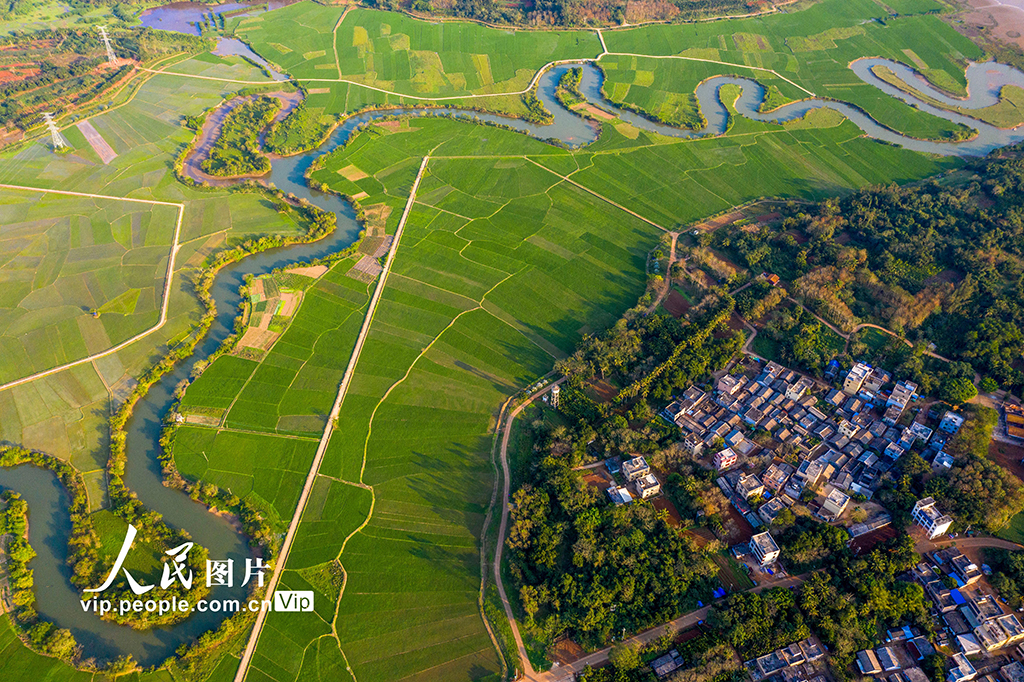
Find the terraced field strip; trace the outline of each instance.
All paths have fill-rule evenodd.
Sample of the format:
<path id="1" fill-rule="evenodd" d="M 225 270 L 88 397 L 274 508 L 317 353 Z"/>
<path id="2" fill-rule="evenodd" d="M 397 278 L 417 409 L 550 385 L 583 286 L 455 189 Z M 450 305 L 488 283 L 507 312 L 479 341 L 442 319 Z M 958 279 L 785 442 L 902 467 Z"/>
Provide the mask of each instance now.
<path id="1" fill-rule="evenodd" d="M 424 157 L 411 189 L 403 214 L 396 229 L 388 256 L 368 307 L 364 321 L 340 385 L 336 399 L 329 415 L 306 481 L 267 588 L 268 597 L 272 595 L 281 577 L 300 522 L 314 485 L 337 419 L 356 368 L 357 363 L 392 266 L 408 216 L 415 202 L 417 190 L 430 158 L 429 155 Z M 235 682 L 244 682 L 268 612 L 262 609 L 258 615 L 235 677 Z"/>
<path id="2" fill-rule="evenodd" d="M 184 214 L 184 204 L 179 203 L 86 193 L 7 184 L 0 183 L 0 189 L 7 189 L 111 200 L 176 207 L 178 212 L 174 235 L 169 255 L 159 319 L 156 325 L 108 349 L 75 361 L 68 363 L 1 385 L 1 391 L 61 372 L 67 369 L 111 355 L 161 329 L 166 322 L 176 255 L 179 248 L 178 242 Z"/>

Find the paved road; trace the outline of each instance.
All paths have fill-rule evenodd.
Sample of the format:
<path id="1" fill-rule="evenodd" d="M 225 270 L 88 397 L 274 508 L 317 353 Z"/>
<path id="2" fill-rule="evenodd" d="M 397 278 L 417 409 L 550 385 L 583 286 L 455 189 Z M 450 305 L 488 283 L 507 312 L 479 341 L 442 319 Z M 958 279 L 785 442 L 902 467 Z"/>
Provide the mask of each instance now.
<path id="1" fill-rule="evenodd" d="M 374 314 L 384 289 L 408 216 L 415 201 L 418 186 L 426 169 L 430 156 L 425 156 L 413 185 L 376 288 L 371 299 L 360 331 L 318 447 L 290 524 L 268 585 L 266 595 L 272 595 L 283 571 L 300 521 L 317 476 L 334 427 L 371 325 Z M 245 679 L 268 611 L 260 610 L 235 677 L 235 682 L 241 682 Z"/>
<path id="2" fill-rule="evenodd" d="M 65 364 L 1 385 L 1 391 L 45 377 L 79 365 L 88 363 L 117 352 L 124 348 L 162 328 L 166 321 L 176 256 L 179 249 L 179 239 L 184 211 L 184 204 L 178 203 L 77 192 L 16 185 L 0 184 L 0 189 L 11 189 L 92 198 L 96 198 L 154 205 L 172 206 L 178 209 L 178 215 L 166 271 L 163 295 L 159 319 L 156 325 L 111 348 Z"/>

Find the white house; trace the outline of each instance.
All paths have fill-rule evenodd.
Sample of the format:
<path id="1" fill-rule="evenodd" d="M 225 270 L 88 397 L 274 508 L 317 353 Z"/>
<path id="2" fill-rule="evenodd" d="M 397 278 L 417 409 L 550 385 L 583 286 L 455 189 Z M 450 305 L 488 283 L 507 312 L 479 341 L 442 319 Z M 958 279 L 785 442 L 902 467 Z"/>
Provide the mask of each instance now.
<path id="1" fill-rule="evenodd" d="M 777 544 L 769 532 L 765 532 L 753 536 L 750 541 L 750 547 L 753 554 L 757 559 L 761 566 L 766 566 L 775 562 L 779 558 L 780 550 Z"/>
<path id="2" fill-rule="evenodd" d="M 937 509 L 935 501 L 931 496 L 918 501 L 915 505 L 912 511 L 912 518 L 929 534 L 929 538 L 933 539 L 946 533 L 952 524 L 952 518 L 943 514 Z"/>
<path id="3" fill-rule="evenodd" d="M 648 474 L 638 479 L 634 482 L 635 488 L 641 499 L 646 499 L 656 494 L 660 491 L 660 484 L 656 477 L 652 474 Z"/>
<path id="4" fill-rule="evenodd" d="M 622 471 L 628 481 L 631 482 L 650 474 L 650 469 L 644 457 L 638 456 L 627 461 L 622 464 Z"/>

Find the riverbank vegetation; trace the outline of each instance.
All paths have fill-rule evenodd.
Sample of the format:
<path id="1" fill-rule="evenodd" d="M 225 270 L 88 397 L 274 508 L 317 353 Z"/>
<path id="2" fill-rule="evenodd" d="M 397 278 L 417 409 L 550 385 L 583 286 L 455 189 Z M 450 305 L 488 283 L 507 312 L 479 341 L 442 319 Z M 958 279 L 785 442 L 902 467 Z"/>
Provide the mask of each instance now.
<path id="1" fill-rule="evenodd" d="M 21 631 L 23 640 L 35 651 L 71 664 L 82 652 L 70 630 L 56 628 L 51 622 L 39 619 L 33 607 L 35 601 L 33 571 L 28 566 L 28 562 L 37 555 L 27 541 L 28 505 L 17 492 L 5 491 L 0 497 L 3 509 L 0 513 L 0 538 L 3 538 L 4 571 L 15 612 L 11 616 Z"/>
<path id="2" fill-rule="evenodd" d="M 290 155 L 316 148 L 325 140 L 335 123 L 334 117 L 324 117 L 322 109 L 308 107 L 304 99 L 287 117 L 275 124 L 267 131 L 265 142 L 267 150 L 275 154 Z"/>
<path id="3" fill-rule="evenodd" d="M 751 77 L 770 89 L 774 86 L 785 99 L 798 100 L 814 95 L 849 102 L 889 128 L 919 139 L 956 140 L 971 135 L 970 129 L 908 105 L 874 87 L 865 85 L 850 69 L 850 63 L 867 56 L 876 56 L 911 65 L 938 87 L 965 97 L 965 60 L 981 60 L 983 51 L 941 19 L 931 14 L 910 14 L 892 17 L 870 0 L 825 0 L 800 11 L 730 21 L 727 35 L 717 23 L 696 24 L 691 32 L 685 34 L 668 26 L 648 26 L 604 33 L 609 52 L 659 56 L 681 54 L 694 60 L 657 59 L 609 54 L 597 61 L 608 78 L 603 87 L 612 101 L 638 107 L 647 115 L 684 125 L 695 120 L 699 113 L 692 95 L 699 82 L 716 75 Z M 757 65 L 757 70 L 741 65 Z"/>
<path id="4" fill-rule="evenodd" d="M 203 171 L 216 177 L 259 176 L 268 173 L 270 169 L 270 161 L 261 150 L 261 133 L 271 122 L 282 105 L 278 99 L 263 95 L 253 96 L 239 104 L 225 118 L 220 133 L 212 143 L 206 158 L 200 164 Z"/>
<path id="5" fill-rule="evenodd" d="M 573 67 L 565 72 L 560 78 L 555 91 L 555 96 L 560 103 L 567 108 L 587 101 L 580 90 L 580 86 L 583 72 L 581 67 Z"/>

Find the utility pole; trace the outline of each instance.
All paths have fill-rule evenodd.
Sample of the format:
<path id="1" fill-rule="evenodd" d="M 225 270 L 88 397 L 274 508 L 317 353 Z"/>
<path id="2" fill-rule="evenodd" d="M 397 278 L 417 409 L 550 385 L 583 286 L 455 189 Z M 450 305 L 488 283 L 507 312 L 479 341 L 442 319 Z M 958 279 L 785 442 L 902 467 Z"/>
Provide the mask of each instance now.
<path id="1" fill-rule="evenodd" d="M 111 41 L 106 31 L 106 26 L 99 26 L 98 29 L 100 33 L 106 49 L 107 57 L 109 63 L 114 63 L 117 59 L 113 49 Z"/>
<path id="2" fill-rule="evenodd" d="M 54 150 L 58 150 L 67 147 L 67 143 L 66 142 L 60 133 L 56 123 L 53 118 L 53 114 L 49 112 L 42 113 L 47 128 L 51 134 L 52 142 Z"/>

